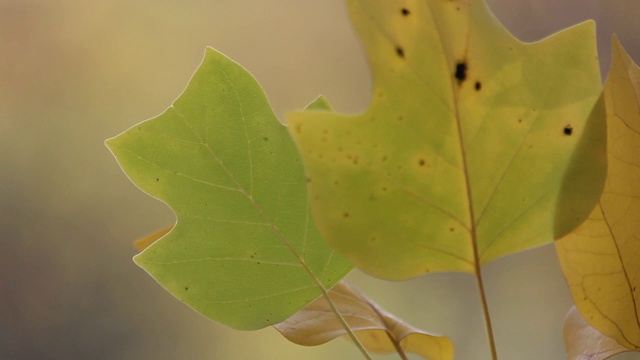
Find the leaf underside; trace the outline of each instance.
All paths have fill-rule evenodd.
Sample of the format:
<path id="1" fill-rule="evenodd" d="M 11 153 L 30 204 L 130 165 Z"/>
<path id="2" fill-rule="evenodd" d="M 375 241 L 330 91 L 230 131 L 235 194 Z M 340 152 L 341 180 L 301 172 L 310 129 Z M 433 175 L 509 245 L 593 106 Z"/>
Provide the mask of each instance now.
<path id="1" fill-rule="evenodd" d="M 350 0 L 349 5 L 352 19 L 367 51 L 375 81 L 370 107 L 361 115 L 345 115 L 323 112 L 301 112 L 288 115 L 287 122 L 304 160 L 316 223 L 327 241 L 365 271 L 382 278 L 403 279 L 434 271 L 475 271 L 476 261 L 483 264 L 502 256 L 547 243 L 572 230 L 585 219 L 597 201 L 605 174 L 604 110 L 599 99 L 601 91 L 593 22 L 583 23 L 537 43 L 525 44 L 513 38 L 491 13 L 483 0 L 451 1 L 380 1 Z"/>
<path id="2" fill-rule="evenodd" d="M 321 294 L 319 284 L 327 289 L 338 282 L 353 267 L 345 259 L 326 246 L 311 220 L 305 179 L 298 153 L 284 126 L 279 123 L 258 83 L 246 70 L 213 49 L 207 49 L 204 60 L 179 98 L 163 114 L 135 126 L 106 143 L 130 179 L 145 192 L 167 203 L 177 215 L 177 225 L 167 234 L 133 259 L 172 294 L 205 316 L 237 329 L 252 330 L 275 324 L 287 318 Z"/>

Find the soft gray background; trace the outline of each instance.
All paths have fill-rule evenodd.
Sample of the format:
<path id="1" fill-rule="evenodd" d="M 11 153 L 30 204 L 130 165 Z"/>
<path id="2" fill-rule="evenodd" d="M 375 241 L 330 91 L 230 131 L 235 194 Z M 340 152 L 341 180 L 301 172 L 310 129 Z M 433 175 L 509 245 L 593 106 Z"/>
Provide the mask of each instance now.
<path id="1" fill-rule="evenodd" d="M 318 94 L 325 94 L 339 111 L 358 112 L 367 107 L 371 82 L 363 53 L 350 27 L 342 0 L 203 0 L 181 1 L 121 0 L 97 1 L 72 0 L 0 0 L 0 359 L 359 359 L 359 354 L 347 341 L 337 340 L 323 347 L 305 348 L 290 344 L 271 328 L 251 333 L 230 330 L 203 318 L 173 298 L 132 263 L 132 239 L 174 222 L 173 214 L 166 206 L 142 193 L 129 182 L 104 146 L 103 140 L 163 111 L 180 93 L 203 56 L 205 46 L 214 46 L 249 69 L 260 80 L 280 117 L 288 110 L 301 108 Z M 562 320 L 572 302 L 558 268 L 553 248 L 548 246 L 493 262 L 485 270 L 500 359 L 563 359 Z M 383 282 L 355 273 L 350 279 L 386 308 L 424 329 L 450 335 L 457 345 L 458 360 L 489 359 L 474 279 L 463 274 L 436 274 L 403 283 Z M 590 17 L 597 20 L 603 71 L 608 69 L 611 32 L 616 32 L 638 62 L 640 58 L 640 0 L 490 0 L 496 14 L 518 36 L 531 42 Z M 640 359 L 636 353 L 623 358 Z"/>

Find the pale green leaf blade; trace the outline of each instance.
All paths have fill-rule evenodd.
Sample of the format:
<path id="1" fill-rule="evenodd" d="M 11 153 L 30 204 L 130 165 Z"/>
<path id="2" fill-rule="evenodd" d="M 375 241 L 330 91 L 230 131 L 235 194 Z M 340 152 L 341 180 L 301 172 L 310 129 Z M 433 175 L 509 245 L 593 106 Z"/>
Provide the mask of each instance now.
<path id="1" fill-rule="evenodd" d="M 123 169 L 134 183 L 147 193 L 167 203 L 177 214 L 177 224 L 173 230 L 135 257 L 135 261 L 176 297 L 209 318 L 238 329 L 256 329 L 281 322 L 321 294 L 319 284 L 327 288 L 339 281 L 352 267 L 346 260 L 327 247 L 319 235 L 310 217 L 306 182 L 297 151 L 284 126 L 279 123 L 258 83 L 246 70 L 213 49 L 207 49 L 203 62 L 180 97 L 162 115 L 137 125 L 107 143 Z M 310 273 L 319 280 L 317 285 Z"/>
<path id="2" fill-rule="evenodd" d="M 475 271 L 475 267 L 511 253 L 548 243 L 581 224 L 597 201 L 605 175 L 604 115 L 593 22 L 587 22 L 564 31 L 538 43 L 526 44 L 514 39 L 492 15 L 483 0 L 451 1 L 405 1 L 399 2 L 352 0 L 349 4 L 352 18 L 368 53 L 375 82 L 370 107 L 365 113 L 354 116 L 320 112 L 291 113 L 287 120 L 305 163 L 315 220 L 326 240 L 365 271 L 384 278 L 401 279 L 433 271 Z"/>

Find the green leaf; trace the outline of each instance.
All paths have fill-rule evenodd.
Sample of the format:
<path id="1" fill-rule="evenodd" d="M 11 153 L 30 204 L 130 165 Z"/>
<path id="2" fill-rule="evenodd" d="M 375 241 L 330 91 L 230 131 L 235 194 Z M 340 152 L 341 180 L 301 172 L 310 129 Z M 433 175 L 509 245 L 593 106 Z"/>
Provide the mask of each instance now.
<path id="1" fill-rule="evenodd" d="M 608 155 L 608 177 L 600 201 L 586 222 L 572 233 L 556 242 L 556 248 L 561 266 L 577 308 L 590 325 L 625 348 L 640 351 L 640 189 L 637 182 L 640 178 L 640 68 L 634 63 L 618 41 L 614 37 L 611 68 L 605 88 L 607 111 Z"/>
<path id="2" fill-rule="evenodd" d="M 279 123 L 258 83 L 246 70 L 213 49 L 207 49 L 205 58 L 181 96 L 163 114 L 135 126 L 115 138 L 108 140 L 107 144 L 130 179 L 145 192 L 167 203 L 177 213 L 176 227 L 135 257 L 135 261 L 176 297 L 207 317 L 237 329 L 256 329 L 281 322 L 321 294 L 321 287 L 329 288 L 341 279 L 353 266 L 325 245 L 310 217 L 306 181 L 297 151 L 284 126 Z"/>
<path id="3" fill-rule="evenodd" d="M 370 107 L 361 115 L 343 115 L 325 112 L 304 112 L 289 114 L 287 121 L 303 157 L 317 226 L 329 243 L 364 270 L 382 278 L 402 279 L 433 271 L 456 271 L 473 272 L 481 265 L 502 256 L 547 243 L 571 231 L 585 219 L 597 201 L 605 175 L 604 113 L 593 22 L 583 23 L 537 43 L 525 44 L 512 37 L 490 12 L 483 0 L 453 1 L 378 1 L 350 0 L 350 13 L 367 51 L 375 79 Z"/>

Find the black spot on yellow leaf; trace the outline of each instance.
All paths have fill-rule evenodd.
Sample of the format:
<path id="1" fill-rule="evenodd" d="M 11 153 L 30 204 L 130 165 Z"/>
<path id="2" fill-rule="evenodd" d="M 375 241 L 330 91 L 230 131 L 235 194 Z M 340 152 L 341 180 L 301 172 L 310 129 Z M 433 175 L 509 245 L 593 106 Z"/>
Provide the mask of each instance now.
<path id="1" fill-rule="evenodd" d="M 399 46 L 397 46 L 396 49 L 396 55 L 397 53 L 398 57 L 403 58 L 405 57 L 405 53 L 403 48 Z"/>
<path id="2" fill-rule="evenodd" d="M 419 159 L 418 163 L 420 167 L 423 167 L 426 163 L 424 159 Z"/>
<path id="3" fill-rule="evenodd" d="M 456 64 L 456 67 L 454 77 L 458 80 L 458 84 L 460 85 L 466 80 L 467 76 L 468 65 L 467 65 L 466 61 L 461 61 Z"/>
<path id="4" fill-rule="evenodd" d="M 404 16 L 408 16 L 410 14 L 410 10 L 406 8 L 402 8 L 401 10 L 401 14 Z"/>
<path id="5" fill-rule="evenodd" d="M 350 214 L 348 212 L 344 212 L 343 214 L 343 218 L 345 218 L 345 219 L 350 217 Z"/>
<path id="6" fill-rule="evenodd" d="M 482 87 L 482 83 L 480 81 L 476 81 L 475 85 L 475 89 L 476 91 L 480 91 Z"/>
<path id="7" fill-rule="evenodd" d="M 572 135 L 573 131 L 573 129 L 571 125 L 569 124 L 565 126 L 563 130 L 564 135 L 568 136 Z"/>

